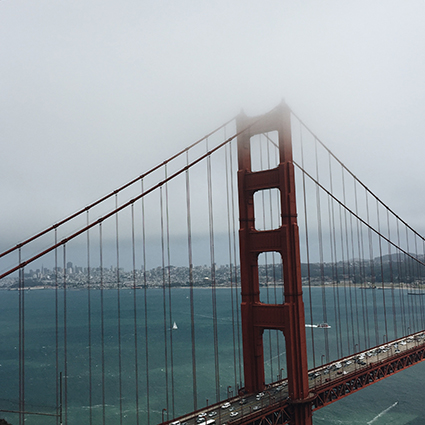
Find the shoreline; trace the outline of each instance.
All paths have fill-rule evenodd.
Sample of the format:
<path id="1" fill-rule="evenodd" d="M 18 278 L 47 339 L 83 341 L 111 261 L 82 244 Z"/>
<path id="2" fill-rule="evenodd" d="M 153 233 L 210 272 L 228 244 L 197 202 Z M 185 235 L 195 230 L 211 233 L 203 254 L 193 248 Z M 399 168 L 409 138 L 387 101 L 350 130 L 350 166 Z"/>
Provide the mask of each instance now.
<path id="1" fill-rule="evenodd" d="M 386 284 L 373 287 L 358 286 L 352 283 L 348 284 L 341 283 L 337 284 L 332 284 L 311 285 L 302 285 L 303 291 L 313 288 L 348 288 L 371 291 L 376 290 L 407 290 L 412 291 L 413 295 L 417 295 L 423 293 L 425 296 L 425 284 L 420 287 L 414 287 L 404 283 L 402 284 Z M 108 290 L 144 290 L 144 286 L 138 286 L 134 287 L 129 285 L 121 285 L 118 289 L 118 286 L 107 285 L 102 288 L 97 283 L 89 287 L 87 285 L 79 287 L 71 286 L 66 287 L 67 291 L 79 291 L 91 289 L 91 291 Z M 63 290 L 64 286 L 59 286 L 57 287 L 49 285 L 41 286 L 32 286 L 20 288 L 14 287 L 0 287 L 0 290 L 13 291 L 25 291 L 29 292 L 32 291 L 53 290 L 58 289 Z M 170 285 L 165 284 L 166 289 L 191 289 L 191 287 L 187 285 Z M 240 284 L 234 285 L 216 285 L 214 289 L 233 289 L 240 288 Z M 271 284 L 267 285 L 260 285 L 260 289 L 275 288 L 283 288 L 282 284 Z M 193 285 L 193 289 L 213 289 L 213 286 L 201 285 Z M 148 285 L 146 289 L 163 289 L 164 285 Z"/>

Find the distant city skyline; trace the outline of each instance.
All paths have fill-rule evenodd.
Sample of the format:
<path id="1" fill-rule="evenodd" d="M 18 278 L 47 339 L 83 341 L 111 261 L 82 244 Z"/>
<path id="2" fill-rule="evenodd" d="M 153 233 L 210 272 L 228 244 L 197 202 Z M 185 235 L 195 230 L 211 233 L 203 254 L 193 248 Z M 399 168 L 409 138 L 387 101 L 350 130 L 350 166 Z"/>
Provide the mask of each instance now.
<path id="1" fill-rule="evenodd" d="M 127 270 L 123 267 L 118 267 L 111 265 L 102 267 L 90 266 L 81 266 L 68 261 L 65 268 L 60 266 L 49 269 L 43 266 L 39 269 L 29 269 L 24 272 L 22 284 L 24 288 L 51 288 L 56 287 L 81 288 L 90 286 L 96 289 L 107 288 L 128 288 L 181 286 L 188 287 L 192 285 L 197 287 L 204 286 L 210 287 L 214 282 L 217 287 L 224 287 L 239 285 L 240 269 L 238 264 L 213 264 L 193 265 L 191 278 L 189 266 L 176 266 L 171 264 L 152 268 L 145 268 L 143 264 L 136 268 Z M 382 285 L 398 287 L 409 286 L 422 289 L 425 282 L 425 274 L 419 270 L 412 258 L 398 254 L 393 254 L 373 258 L 373 265 L 370 259 L 348 259 L 334 263 L 330 262 L 318 263 L 301 263 L 301 273 L 303 285 L 330 285 L 334 284 L 353 285 L 364 287 L 382 287 Z M 282 287 L 282 264 L 276 259 L 269 258 L 268 262 L 258 265 L 258 269 L 260 286 L 277 286 Z M 16 277 L 9 277 L 2 281 L 3 288 L 18 288 L 20 280 Z M 417 258 L 423 262 L 425 254 L 421 254 Z"/>

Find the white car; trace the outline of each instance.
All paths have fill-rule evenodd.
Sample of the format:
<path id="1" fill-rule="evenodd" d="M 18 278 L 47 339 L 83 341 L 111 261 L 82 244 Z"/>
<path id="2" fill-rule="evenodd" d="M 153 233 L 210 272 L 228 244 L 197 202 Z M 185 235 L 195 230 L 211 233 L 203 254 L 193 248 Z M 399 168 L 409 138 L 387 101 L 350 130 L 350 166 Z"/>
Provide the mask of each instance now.
<path id="1" fill-rule="evenodd" d="M 196 422 L 199 424 L 206 421 L 206 416 L 208 415 L 204 412 L 202 413 L 200 413 L 197 418 Z"/>
<path id="2" fill-rule="evenodd" d="M 224 403 L 221 407 L 223 409 L 229 408 L 231 406 L 230 402 L 228 402 Z"/>

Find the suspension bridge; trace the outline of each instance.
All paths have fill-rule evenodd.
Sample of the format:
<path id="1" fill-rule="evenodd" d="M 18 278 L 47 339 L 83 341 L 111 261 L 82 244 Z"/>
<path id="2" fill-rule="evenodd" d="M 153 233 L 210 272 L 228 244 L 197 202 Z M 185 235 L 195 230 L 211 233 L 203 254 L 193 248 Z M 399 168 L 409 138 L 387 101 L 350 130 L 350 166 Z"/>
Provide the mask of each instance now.
<path id="1" fill-rule="evenodd" d="M 263 116 L 249 117 L 242 114 L 116 190 L 0 254 L 0 279 L 2 319 L 1 369 L 0 410 L 14 424 L 158 424 L 311 424 L 314 411 L 422 361 L 425 353 L 424 313 L 425 239 L 356 177 L 284 103 Z"/>

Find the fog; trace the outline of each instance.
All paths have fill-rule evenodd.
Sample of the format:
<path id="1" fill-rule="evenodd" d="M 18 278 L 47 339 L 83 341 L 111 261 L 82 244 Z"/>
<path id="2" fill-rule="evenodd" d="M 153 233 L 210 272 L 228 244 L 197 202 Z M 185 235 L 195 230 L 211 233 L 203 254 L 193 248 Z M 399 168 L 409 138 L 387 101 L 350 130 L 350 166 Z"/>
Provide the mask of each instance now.
<path id="1" fill-rule="evenodd" d="M 0 236 L 2 249 L 10 246 L 79 209 L 157 164 L 239 113 L 242 109 L 249 115 L 264 113 L 284 99 L 309 128 L 368 186 L 413 227 L 423 232 L 424 191 L 425 77 L 425 3 L 421 1 L 267 1 L 200 2 L 190 1 L 113 1 L 75 0 L 71 2 L 2 0 L 0 4 L 0 138 L 0 195 L 1 203 Z"/>

